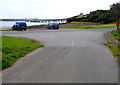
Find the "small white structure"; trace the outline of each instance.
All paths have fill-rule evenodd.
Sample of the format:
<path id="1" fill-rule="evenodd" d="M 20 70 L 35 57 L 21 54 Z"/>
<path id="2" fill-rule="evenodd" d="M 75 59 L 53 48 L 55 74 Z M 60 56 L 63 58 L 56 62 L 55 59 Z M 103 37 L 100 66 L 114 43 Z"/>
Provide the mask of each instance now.
<path id="1" fill-rule="evenodd" d="M 76 17 L 79 18 L 87 17 L 87 15 L 85 15 L 82 13 L 81 13 Z"/>

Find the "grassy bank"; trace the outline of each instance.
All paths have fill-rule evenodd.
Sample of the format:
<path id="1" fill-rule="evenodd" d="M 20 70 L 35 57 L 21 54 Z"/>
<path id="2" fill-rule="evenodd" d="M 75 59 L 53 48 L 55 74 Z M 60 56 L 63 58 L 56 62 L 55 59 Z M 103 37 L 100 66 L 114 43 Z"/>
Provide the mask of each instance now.
<path id="1" fill-rule="evenodd" d="M 107 44 L 106 44 L 112 52 L 113 53 L 113 57 L 114 55 L 117 60 L 118 62 L 118 65 L 120 65 L 120 45 L 116 46 L 114 46 L 113 42 L 109 41 L 108 42 Z M 114 38 L 114 39 L 118 40 L 119 44 L 120 42 L 120 30 L 118 31 L 119 30 L 114 30 L 111 32 Z"/>
<path id="2" fill-rule="evenodd" d="M 120 45 L 118 45 L 118 47 L 116 47 L 116 50 L 115 47 L 112 48 L 113 52 L 114 55 L 117 56 L 118 59 L 117 59 L 118 63 L 120 65 Z M 120 43 L 120 30 L 113 30 L 111 33 L 112 33 L 112 34 L 115 39 L 118 40 L 119 43 Z M 116 51 L 115 53 L 114 51 Z M 115 49 L 115 50 L 114 50 Z"/>
<path id="3" fill-rule="evenodd" d="M 89 26 L 66 26 L 62 28 L 70 28 L 81 29 L 85 29 L 98 28 L 116 28 L 116 25 L 114 24 L 107 24 L 103 25 L 99 25 Z"/>
<path id="4" fill-rule="evenodd" d="M 42 47 L 42 45 L 40 45 L 40 42 L 35 40 L 25 38 L 15 37 L 6 36 L 2 36 L 2 69 L 4 69 L 8 67 L 9 67 L 14 64 L 14 63 L 18 58 L 23 57 L 27 54 L 36 49 Z"/>
<path id="5" fill-rule="evenodd" d="M 114 30 L 110 33 L 112 33 L 114 38 L 120 42 L 120 30 Z"/>

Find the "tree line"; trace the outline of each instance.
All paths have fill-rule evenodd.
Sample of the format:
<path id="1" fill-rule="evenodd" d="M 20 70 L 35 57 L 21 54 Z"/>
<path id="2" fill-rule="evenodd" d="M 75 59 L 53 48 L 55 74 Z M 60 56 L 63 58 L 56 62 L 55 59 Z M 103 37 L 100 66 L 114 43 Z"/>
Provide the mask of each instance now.
<path id="1" fill-rule="evenodd" d="M 87 17 L 83 17 L 79 18 L 78 16 L 74 16 L 70 18 L 67 18 L 67 22 L 71 22 L 75 21 L 80 22 L 92 22 L 104 24 L 112 23 L 120 20 L 120 2 L 116 2 L 118 3 L 113 3 L 115 4 L 110 5 L 110 10 L 99 10 L 93 11 L 88 14 L 87 13 Z"/>

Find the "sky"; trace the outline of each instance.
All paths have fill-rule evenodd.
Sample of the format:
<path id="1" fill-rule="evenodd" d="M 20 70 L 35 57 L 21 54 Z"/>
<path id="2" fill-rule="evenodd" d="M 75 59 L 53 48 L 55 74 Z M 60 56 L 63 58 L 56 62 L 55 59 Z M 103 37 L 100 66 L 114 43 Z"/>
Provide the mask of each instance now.
<path id="1" fill-rule="evenodd" d="M 92 11 L 99 10 L 104 9 L 102 10 L 106 10 L 110 9 L 110 5 L 112 5 L 112 4 L 120 1 L 120 0 L 0 0 L 0 13 L 1 11 L 0 16 L 1 14 L 0 18 L 30 18 L 47 19 L 56 19 L 67 18 L 77 15 L 81 13 L 86 14 L 90 13 Z"/>

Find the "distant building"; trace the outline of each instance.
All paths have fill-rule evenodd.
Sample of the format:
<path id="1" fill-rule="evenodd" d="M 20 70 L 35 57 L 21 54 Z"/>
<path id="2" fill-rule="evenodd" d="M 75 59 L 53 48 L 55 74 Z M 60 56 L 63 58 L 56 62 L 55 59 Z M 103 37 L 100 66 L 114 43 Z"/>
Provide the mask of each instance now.
<path id="1" fill-rule="evenodd" d="M 76 18 L 80 18 L 87 17 L 87 15 L 83 15 L 83 13 L 80 13 L 79 16 L 78 14 Z"/>

